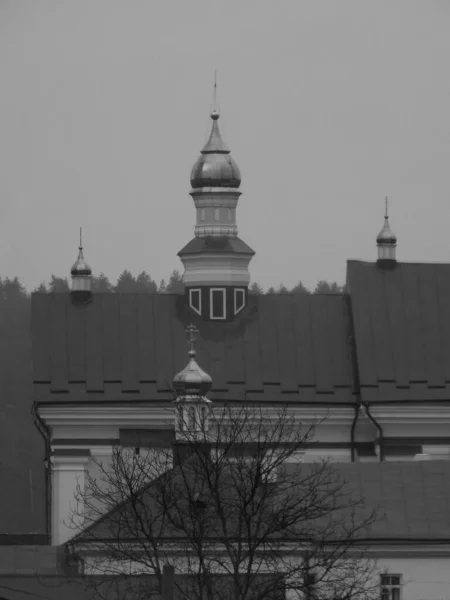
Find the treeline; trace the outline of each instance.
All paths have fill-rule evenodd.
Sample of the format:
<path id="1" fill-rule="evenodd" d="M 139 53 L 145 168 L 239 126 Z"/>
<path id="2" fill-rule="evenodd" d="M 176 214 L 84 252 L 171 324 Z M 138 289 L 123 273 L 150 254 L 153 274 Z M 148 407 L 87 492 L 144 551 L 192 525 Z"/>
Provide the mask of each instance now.
<path id="1" fill-rule="evenodd" d="M 184 285 L 182 276 L 178 270 L 174 270 L 167 281 L 163 279 L 157 284 L 145 270 L 135 277 L 129 270 L 124 270 L 118 279 L 115 285 L 102 273 L 92 278 L 92 291 L 98 293 L 130 293 L 137 292 L 154 294 L 159 293 L 184 294 Z M 321 279 L 313 290 L 310 290 L 299 281 L 291 290 L 281 283 L 278 287 L 270 287 L 265 291 L 256 281 L 249 286 L 249 292 L 256 295 L 269 294 L 337 294 L 346 292 L 345 286 L 341 286 L 334 282 L 328 282 Z M 40 284 L 35 291 L 40 292 L 68 292 L 70 288 L 69 278 L 62 278 L 52 275 L 49 282 Z"/>

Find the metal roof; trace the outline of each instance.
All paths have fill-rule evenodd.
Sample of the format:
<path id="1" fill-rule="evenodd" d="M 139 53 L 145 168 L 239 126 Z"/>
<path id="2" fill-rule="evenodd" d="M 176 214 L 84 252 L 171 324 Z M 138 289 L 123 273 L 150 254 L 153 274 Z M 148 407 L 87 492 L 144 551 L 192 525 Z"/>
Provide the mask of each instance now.
<path id="1" fill-rule="evenodd" d="M 169 399 L 173 377 L 186 363 L 186 343 L 185 328 L 188 322 L 193 322 L 199 330 L 197 353 L 199 365 L 211 375 L 213 382 L 210 399 L 300 402 L 353 403 L 355 399 L 349 339 L 348 301 L 345 295 L 286 295 L 250 296 L 248 307 L 231 323 L 205 322 L 190 312 L 183 296 L 160 294 L 94 294 L 92 303 L 81 307 L 72 303 L 69 294 L 34 294 L 32 298 L 32 319 L 35 393 L 39 401 L 107 400 L 135 399 L 156 400 Z"/>
<path id="2" fill-rule="evenodd" d="M 383 269 L 372 263 L 348 261 L 347 280 L 351 300 L 361 392 L 363 400 L 384 402 L 399 401 L 432 401 L 450 399 L 450 264 L 431 264 L 399 263 L 392 269 Z"/>

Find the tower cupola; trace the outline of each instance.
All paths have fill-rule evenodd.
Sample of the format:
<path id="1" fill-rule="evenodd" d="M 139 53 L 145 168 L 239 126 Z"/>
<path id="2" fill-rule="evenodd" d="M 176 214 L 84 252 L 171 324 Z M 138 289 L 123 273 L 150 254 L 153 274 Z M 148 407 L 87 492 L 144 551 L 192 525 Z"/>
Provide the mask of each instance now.
<path id="1" fill-rule="evenodd" d="M 241 175 L 239 169 L 223 139 L 219 129 L 219 111 L 213 110 L 211 114 L 212 124 L 210 134 L 192 171 L 190 180 L 192 188 L 190 194 L 194 201 L 196 213 L 195 237 L 178 254 L 185 268 L 184 275 L 187 302 L 191 310 L 206 320 L 222 322 L 233 320 L 247 305 L 250 276 L 248 266 L 254 251 L 238 237 L 236 217 L 237 204 L 240 196 Z"/>
<path id="2" fill-rule="evenodd" d="M 82 240 L 82 231 L 80 227 L 80 240 L 78 256 L 76 261 L 71 268 L 71 275 L 72 281 L 71 292 L 75 294 L 90 295 L 92 290 L 92 273 L 91 269 L 84 258 Z"/>
<path id="3" fill-rule="evenodd" d="M 191 323 L 186 329 L 189 345 L 189 361 L 185 368 L 176 375 L 173 380 L 174 389 L 178 393 L 175 401 L 176 411 L 176 419 L 175 430 L 177 439 L 184 439 L 204 437 L 209 428 L 208 412 L 211 402 L 206 396 L 212 385 L 212 378 L 200 368 L 195 359 L 196 355 L 195 344 L 198 331 Z"/>
<path id="4" fill-rule="evenodd" d="M 395 264 L 396 260 L 396 251 L 397 239 L 390 227 L 388 215 L 388 200 L 386 196 L 385 205 L 385 210 L 384 225 L 376 239 L 378 251 L 378 262 Z"/>
<path id="5" fill-rule="evenodd" d="M 241 177 L 239 169 L 223 140 L 218 126 L 219 112 L 215 110 L 211 113 L 212 125 L 211 132 L 207 142 L 201 151 L 201 155 L 196 162 L 191 172 L 191 185 L 193 189 L 205 187 L 224 187 L 239 188 L 241 181 Z"/>

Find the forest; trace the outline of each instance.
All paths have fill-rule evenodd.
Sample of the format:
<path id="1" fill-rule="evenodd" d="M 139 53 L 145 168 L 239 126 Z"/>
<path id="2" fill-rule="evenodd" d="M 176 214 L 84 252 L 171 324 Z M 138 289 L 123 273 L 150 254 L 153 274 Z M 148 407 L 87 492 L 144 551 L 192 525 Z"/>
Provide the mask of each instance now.
<path id="1" fill-rule="evenodd" d="M 184 290 L 183 277 L 177 269 L 173 271 L 167 281 L 163 279 L 158 283 L 145 271 L 135 276 L 128 270 L 124 270 L 114 285 L 104 273 L 92 276 L 92 290 L 96 293 L 160 293 L 183 294 Z M 253 294 L 308 294 L 313 293 L 328 294 L 345 293 L 345 287 L 333 282 L 328 282 L 320 279 L 313 291 L 309 290 L 300 280 L 291 290 L 282 283 L 275 287 L 271 286 L 265 291 L 256 281 L 249 286 L 249 292 Z M 63 278 L 52 275 L 48 282 L 43 282 L 33 291 L 40 292 L 68 292 L 70 288 L 69 278 Z M 3 280 L 6 285 L 12 285 L 21 287 L 18 278 L 8 279 Z"/>

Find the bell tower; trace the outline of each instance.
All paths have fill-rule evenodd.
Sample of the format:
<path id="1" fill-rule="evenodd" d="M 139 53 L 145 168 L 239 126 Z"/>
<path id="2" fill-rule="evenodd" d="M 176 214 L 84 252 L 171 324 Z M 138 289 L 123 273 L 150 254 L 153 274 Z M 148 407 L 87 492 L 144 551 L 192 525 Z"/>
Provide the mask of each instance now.
<path id="1" fill-rule="evenodd" d="M 184 266 L 184 280 L 186 291 L 186 300 L 191 310 L 207 321 L 231 321 L 246 307 L 248 300 L 248 288 L 250 277 L 248 265 L 255 252 L 238 237 L 236 210 L 240 194 L 241 175 L 238 167 L 222 138 L 218 123 L 220 114 L 214 109 L 210 116 L 212 121 L 210 135 L 201 153 L 192 170 L 190 181 L 192 187 L 190 194 L 193 199 L 196 210 L 195 237 L 178 254 Z"/>

